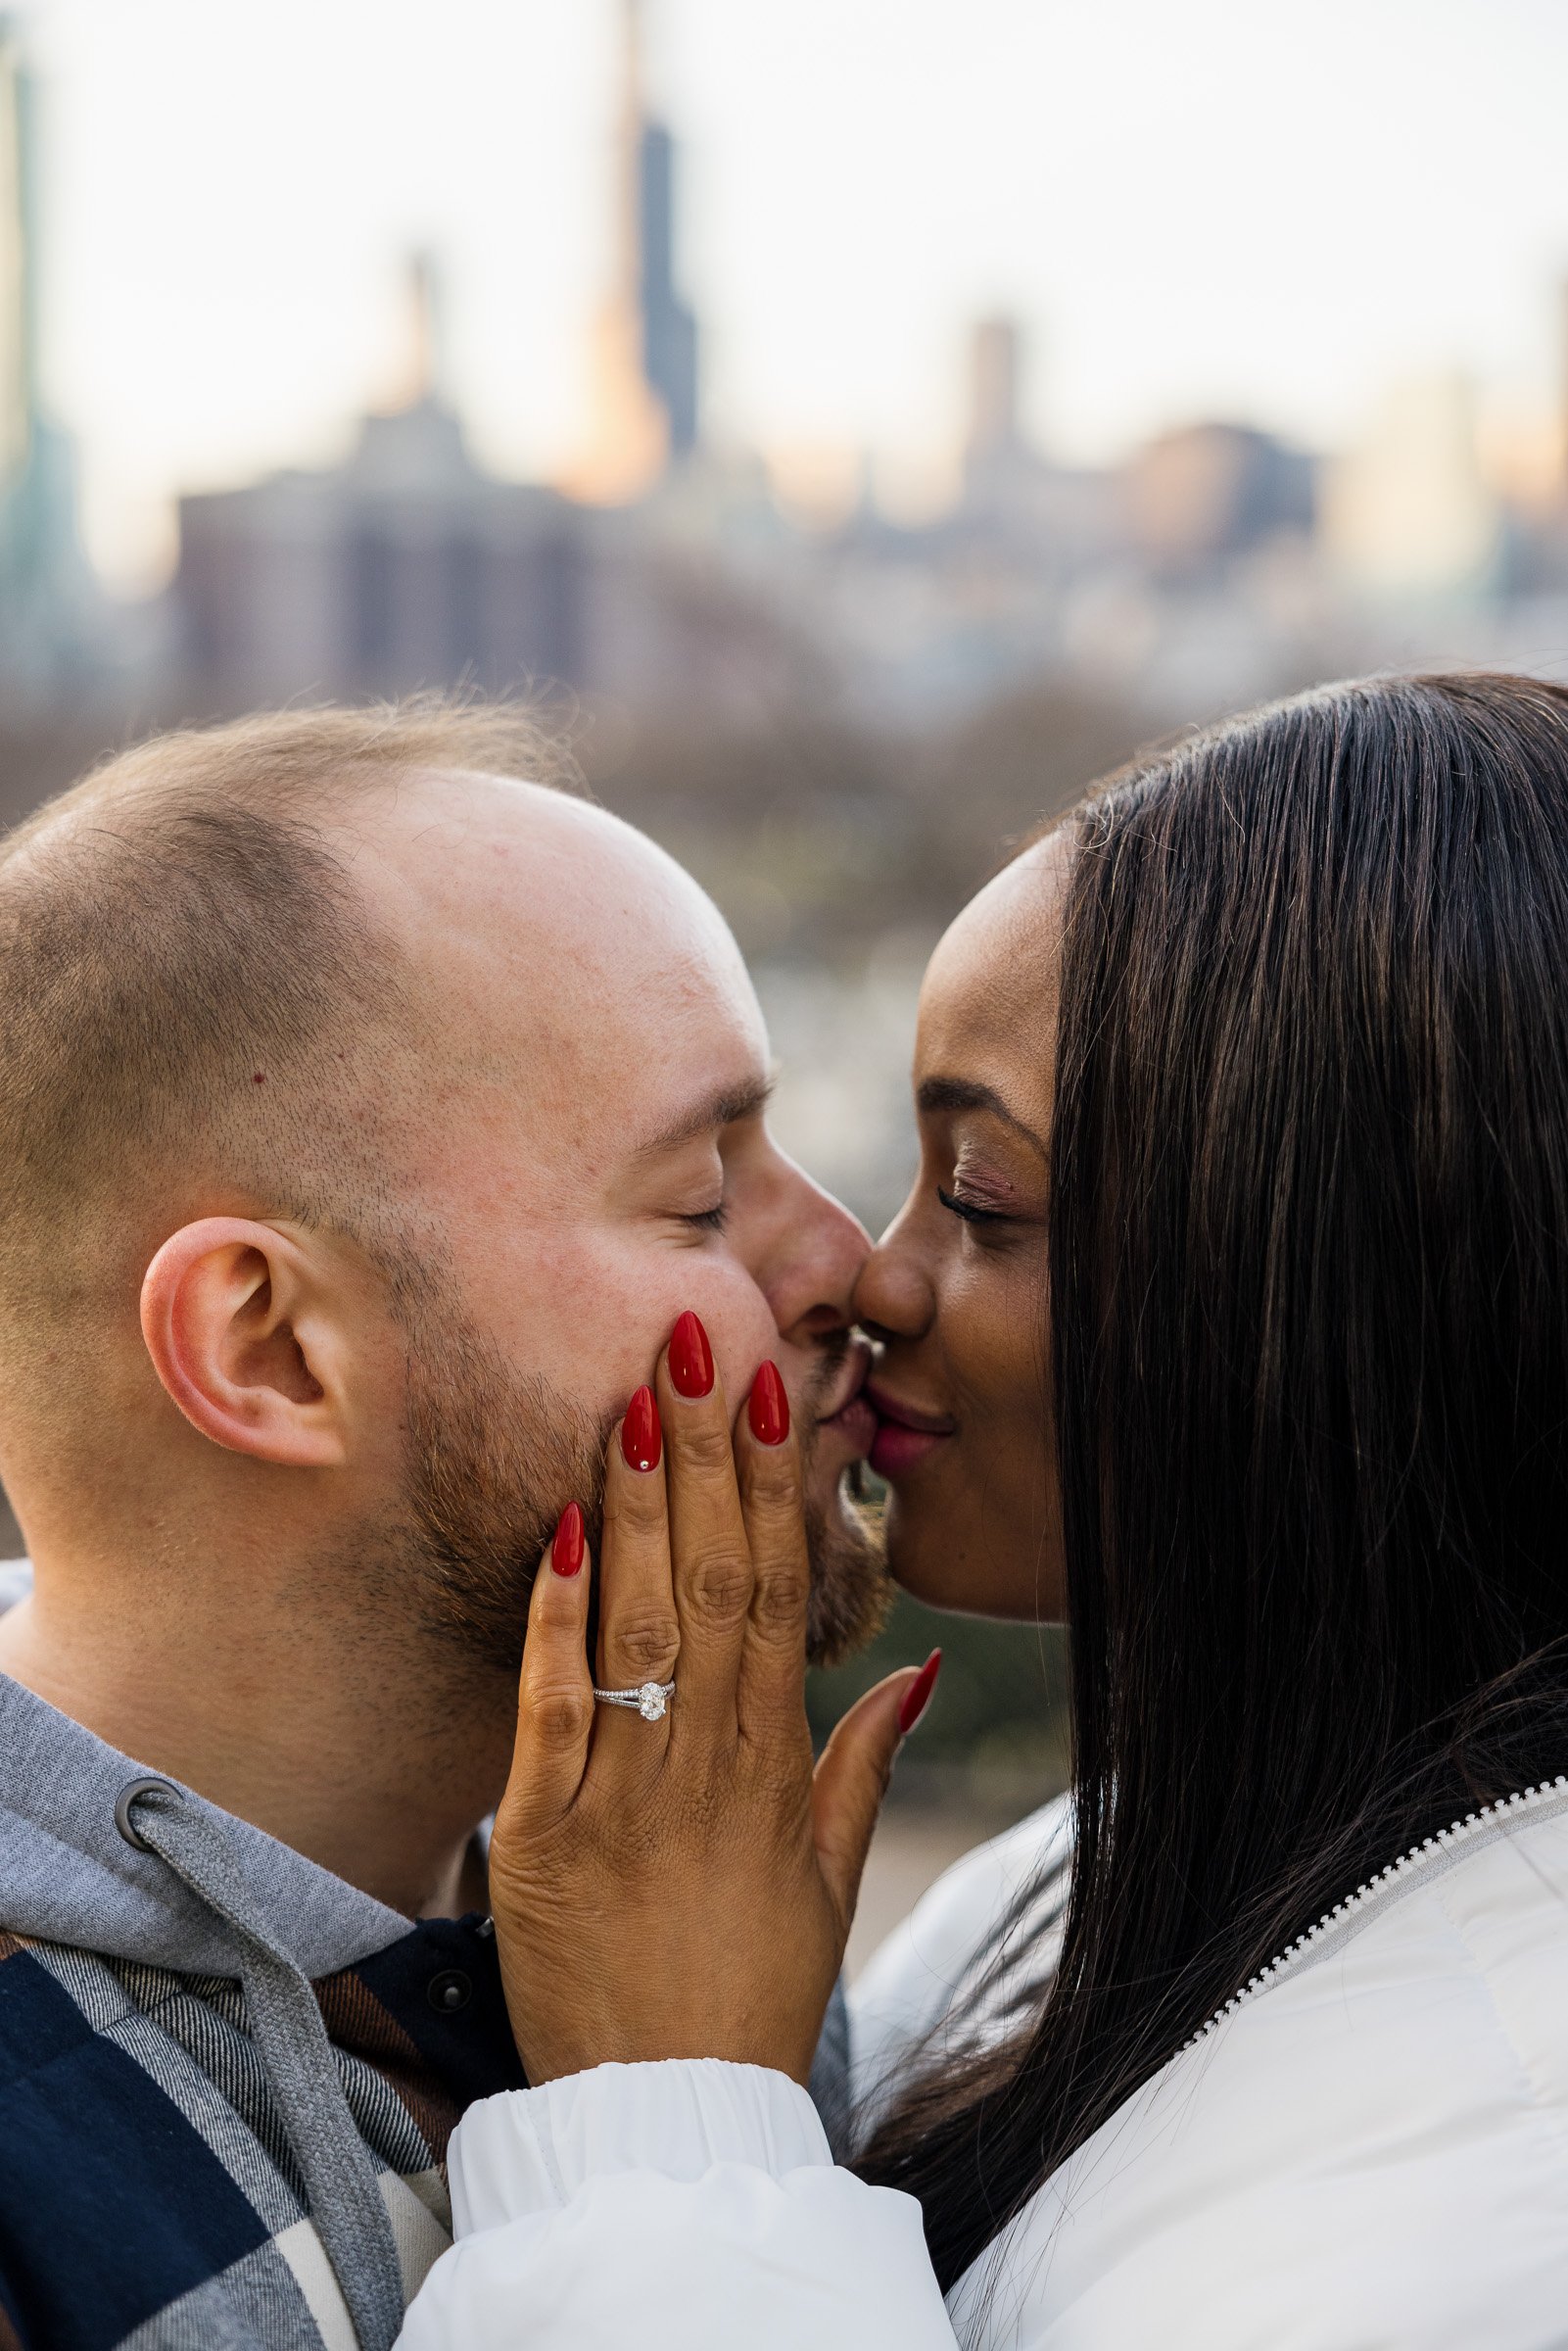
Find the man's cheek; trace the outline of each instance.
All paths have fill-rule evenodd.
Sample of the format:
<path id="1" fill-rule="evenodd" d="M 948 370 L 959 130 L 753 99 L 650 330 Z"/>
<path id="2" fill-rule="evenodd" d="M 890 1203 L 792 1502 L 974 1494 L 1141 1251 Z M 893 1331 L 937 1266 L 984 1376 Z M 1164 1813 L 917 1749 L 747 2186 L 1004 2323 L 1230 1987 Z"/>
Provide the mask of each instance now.
<path id="1" fill-rule="evenodd" d="M 724 1301 L 726 1311 L 705 1315 L 700 1305 L 694 1310 L 702 1317 L 713 1346 L 718 1372 L 733 1416 L 748 1394 L 758 1368 L 764 1360 L 777 1360 L 782 1352 L 779 1335 L 765 1302 L 753 1285 L 749 1301 Z"/>
<path id="2" fill-rule="evenodd" d="M 650 1379 L 679 1314 L 690 1309 L 705 1326 L 728 1401 L 736 1410 L 763 1359 L 779 1354 L 779 1336 L 763 1295 L 745 1270 L 712 1249 L 571 1250 L 558 1247 L 539 1250 L 533 1264 L 530 1321 L 538 1333 L 543 1360 L 519 1367 L 539 1372 L 596 1415 L 618 1413 L 638 1386 Z"/>
<path id="3" fill-rule="evenodd" d="M 732 1415 L 739 1410 L 761 1362 L 780 1353 L 779 1336 L 765 1299 L 746 1273 L 710 1253 L 691 1250 L 657 1268 L 657 1276 L 637 1292 L 636 1341 L 623 1362 L 624 1394 L 650 1376 L 680 1314 L 689 1310 L 696 1314 L 708 1335 L 719 1379 Z"/>

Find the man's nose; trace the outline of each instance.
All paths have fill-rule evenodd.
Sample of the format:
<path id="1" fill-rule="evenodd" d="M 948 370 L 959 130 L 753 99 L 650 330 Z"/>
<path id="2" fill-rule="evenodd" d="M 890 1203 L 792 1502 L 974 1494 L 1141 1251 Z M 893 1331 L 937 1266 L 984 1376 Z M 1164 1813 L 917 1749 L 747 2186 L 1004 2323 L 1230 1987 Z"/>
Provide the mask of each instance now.
<path id="1" fill-rule="evenodd" d="M 764 1286 L 780 1331 L 805 1338 L 820 1337 L 852 1321 L 855 1280 L 871 1247 L 869 1234 L 850 1211 L 789 1162 L 781 1221 Z"/>

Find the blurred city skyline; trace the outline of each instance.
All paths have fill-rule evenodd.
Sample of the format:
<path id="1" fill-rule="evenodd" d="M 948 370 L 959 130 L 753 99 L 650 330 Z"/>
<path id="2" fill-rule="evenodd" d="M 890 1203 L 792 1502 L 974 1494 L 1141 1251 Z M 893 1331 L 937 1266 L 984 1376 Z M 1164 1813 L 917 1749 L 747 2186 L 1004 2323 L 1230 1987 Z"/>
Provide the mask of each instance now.
<path id="1" fill-rule="evenodd" d="M 1375 434 L 1379 406 L 1413 378 L 1472 380 L 1481 464 L 1500 489 L 1539 495 L 1562 467 L 1562 332 L 1557 285 L 1568 260 L 1568 181 L 1556 165 L 1568 72 L 1568 12 L 1551 0 L 1328 0 L 1310 13 L 1114 0 L 1092 12 L 1035 0 L 971 0 L 961 22 L 941 0 L 656 1 L 645 11 L 651 98 L 680 138 L 680 286 L 702 321 L 705 432 L 715 445 L 760 451 L 782 490 L 848 504 L 869 460 L 878 503 L 899 517 L 931 516 L 955 497 L 967 421 L 966 340 L 976 316 L 1016 317 L 1029 358 L 1022 419 L 1032 441 L 1066 463 L 1105 463 L 1165 427 L 1207 417 L 1250 422 L 1321 452 Z M 19 14 L 42 85 L 40 400 L 76 440 L 87 549 L 117 586 L 152 586 L 173 566 L 175 497 L 344 456 L 359 411 L 398 403 L 409 370 L 402 267 L 413 246 L 442 257 L 444 384 L 487 468 L 519 481 L 580 479 L 594 399 L 594 332 L 614 272 L 618 0 L 361 5 L 359 0 L 204 8 L 194 0 L 42 0 Z"/>

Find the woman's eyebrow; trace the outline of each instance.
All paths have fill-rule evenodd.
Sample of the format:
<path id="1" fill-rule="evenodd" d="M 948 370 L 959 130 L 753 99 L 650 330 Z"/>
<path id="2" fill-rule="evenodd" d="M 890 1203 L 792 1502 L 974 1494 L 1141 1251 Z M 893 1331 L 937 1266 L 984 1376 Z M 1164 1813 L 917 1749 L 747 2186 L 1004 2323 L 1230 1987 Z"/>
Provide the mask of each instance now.
<path id="1" fill-rule="evenodd" d="M 759 1077 L 716 1088 L 675 1117 L 669 1124 L 635 1147 L 634 1156 L 640 1158 L 661 1154 L 699 1136 L 762 1113 L 774 1089 L 772 1078 Z"/>
<path id="2" fill-rule="evenodd" d="M 916 1095 L 917 1108 L 924 1114 L 976 1110 L 988 1112 L 1021 1134 L 1042 1156 L 1047 1155 L 1047 1145 L 1041 1136 L 1013 1111 L 993 1088 L 975 1081 L 932 1076 L 921 1082 Z"/>

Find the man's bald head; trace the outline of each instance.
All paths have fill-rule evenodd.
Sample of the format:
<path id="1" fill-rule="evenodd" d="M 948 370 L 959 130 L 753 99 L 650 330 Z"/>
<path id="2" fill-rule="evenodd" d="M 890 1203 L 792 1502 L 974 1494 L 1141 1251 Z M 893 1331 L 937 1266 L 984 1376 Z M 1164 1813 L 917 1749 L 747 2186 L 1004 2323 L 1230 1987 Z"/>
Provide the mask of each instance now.
<path id="1" fill-rule="evenodd" d="M 494 1669 L 514 1661 L 532 1568 L 565 1501 L 595 1506 L 604 1438 L 685 1309 L 703 1318 L 728 1393 L 742 1396 L 764 1358 L 779 1364 L 805 1430 L 818 1579 L 814 1637 L 824 1653 L 844 1643 L 879 1598 L 840 1477 L 867 1442 L 846 1324 L 865 1236 L 780 1153 L 765 1128 L 769 1048 L 761 1014 L 733 936 L 693 879 L 620 819 L 540 783 L 539 742 L 514 716 L 419 706 L 411 712 L 283 715 L 146 744 L 77 786 L 0 848 L 0 1457 L 33 1551 L 124 1558 L 128 1529 L 148 1574 L 232 1560 L 239 1528 L 278 1574 L 347 1598 L 356 1623 L 425 1623 Z"/>
<path id="2" fill-rule="evenodd" d="M 303 1221 L 365 1229 L 381 1223 L 391 1131 L 418 1085 L 428 1017 L 396 940 L 354 873 L 353 838 L 378 798 L 393 801 L 407 780 L 445 768 L 539 774 L 543 742 L 520 713 L 426 702 L 396 710 L 280 713 L 156 740 L 113 760 L 34 816 L 0 847 L 0 1367 L 24 1343 L 69 1325 L 85 1335 L 146 1265 L 144 1219 L 166 1216 L 171 1186 Z"/>

